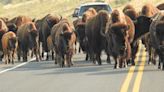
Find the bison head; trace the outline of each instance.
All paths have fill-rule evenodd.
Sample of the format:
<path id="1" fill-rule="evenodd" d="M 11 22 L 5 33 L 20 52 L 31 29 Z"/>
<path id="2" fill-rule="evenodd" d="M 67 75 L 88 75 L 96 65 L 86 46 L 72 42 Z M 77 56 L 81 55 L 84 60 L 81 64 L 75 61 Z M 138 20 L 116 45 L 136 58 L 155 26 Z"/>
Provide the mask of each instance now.
<path id="1" fill-rule="evenodd" d="M 16 25 L 17 24 L 11 23 L 7 23 L 8 30 L 13 32 L 16 33 L 18 28 Z"/>
<path id="2" fill-rule="evenodd" d="M 120 15 L 118 10 L 113 10 L 113 12 L 111 14 L 112 22 L 114 23 L 119 21 L 120 20 L 119 17 Z"/>
<path id="3" fill-rule="evenodd" d="M 60 42 L 62 47 L 61 47 L 63 51 L 61 52 L 66 53 L 70 48 L 70 40 L 73 33 L 74 32 L 61 32 L 60 37 L 61 35 L 61 39 Z"/>
<path id="4" fill-rule="evenodd" d="M 128 35 L 128 31 L 130 27 L 129 26 L 129 25 L 123 23 L 117 22 L 119 23 L 115 23 L 111 25 L 110 30 L 112 34 L 112 39 L 113 47 L 117 50 L 120 55 L 124 55 L 125 54 L 127 49 Z"/>
<path id="5" fill-rule="evenodd" d="M 135 35 L 134 39 L 137 39 L 149 32 L 149 28 L 151 23 L 152 23 L 152 19 L 149 17 L 144 16 L 141 16 L 137 17 L 137 19 L 133 21 L 135 26 L 135 32 L 136 30 Z"/>

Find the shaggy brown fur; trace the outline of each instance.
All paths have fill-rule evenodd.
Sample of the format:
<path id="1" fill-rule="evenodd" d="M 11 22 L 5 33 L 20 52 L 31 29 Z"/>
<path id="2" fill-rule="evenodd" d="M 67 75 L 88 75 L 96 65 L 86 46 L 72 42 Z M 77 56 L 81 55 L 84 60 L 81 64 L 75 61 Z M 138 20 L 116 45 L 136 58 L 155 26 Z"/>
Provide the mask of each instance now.
<path id="1" fill-rule="evenodd" d="M 5 33 L 9 30 L 8 29 L 5 23 L 1 18 L 0 20 L 0 50 L 2 50 L 2 45 L 1 41 L 2 37 L 4 34 Z"/>
<path id="2" fill-rule="evenodd" d="M 73 53 L 74 53 L 74 48 L 73 44 L 74 45 L 76 41 L 76 36 L 73 29 L 71 25 L 67 19 L 62 19 L 58 24 L 54 25 L 51 31 L 51 35 L 53 43 L 55 47 L 56 57 L 57 63 L 58 63 L 60 67 L 64 67 L 66 65 L 64 64 L 65 58 L 66 60 L 66 62 L 69 68 L 72 64 L 72 61 L 71 61 Z M 66 55 L 66 58 L 65 57 Z"/>
<path id="3" fill-rule="evenodd" d="M 123 10 L 123 12 L 124 12 L 129 9 L 135 10 L 135 8 L 131 5 L 129 4 L 125 6 Z"/>
<path id="4" fill-rule="evenodd" d="M 122 67 L 122 63 L 126 64 L 125 61 L 129 60 L 130 57 L 131 59 L 131 48 L 130 43 L 132 43 L 134 38 L 135 30 L 134 24 L 132 20 L 130 18 L 120 11 L 116 10 L 114 10 L 111 15 L 111 19 L 109 21 L 107 25 L 106 30 L 108 36 L 107 37 L 108 45 L 108 49 L 110 53 L 115 59 L 115 67 L 113 68 L 118 68 L 118 62 L 121 62 L 120 63 L 120 67 Z M 121 43 L 115 40 L 117 39 L 113 38 L 114 40 L 111 39 L 113 34 L 111 34 L 112 32 L 110 32 L 112 29 L 116 36 L 117 35 L 118 37 L 119 35 Z M 119 52 L 121 51 L 119 50 L 122 50 L 127 53 L 124 53 L 125 56 L 118 57 L 120 56 Z M 114 47 L 111 42 L 113 41 L 115 43 L 116 43 Z M 118 31 L 116 32 L 114 32 L 114 31 Z M 119 59 L 119 61 L 117 60 Z M 118 45 L 119 44 L 121 45 Z M 123 46 L 124 45 L 126 46 Z M 125 49 L 126 48 L 128 49 Z M 115 51 L 112 51 L 113 50 Z"/>
<path id="5" fill-rule="evenodd" d="M 36 57 L 36 60 L 39 61 L 40 59 L 40 57 L 38 57 L 39 55 L 38 56 L 39 52 L 38 37 L 39 33 L 38 35 L 38 30 L 36 28 L 35 23 L 31 22 L 30 22 L 26 24 L 25 24 L 18 28 L 17 34 L 18 40 L 18 48 L 19 46 L 18 58 L 20 61 L 20 53 L 23 52 L 23 61 L 27 61 L 27 54 L 30 49 L 33 50 Z"/>
<path id="6" fill-rule="evenodd" d="M 86 23 L 86 31 L 85 29 L 86 36 L 88 40 L 88 48 L 87 46 L 88 51 L 87 51 L 90 55 L 91 56 L 94 63 L 95 63 L 95 58 L 100 66 L 101 64 L 101 57 L 100 59 L 101 52 L 104 48 L 105 50 L 105 38 L 104 38 L 106 23 L 108 22 L 109 18 L 108 13 L 106 11 L 102 10 L 98 12 L 98 14 L 91 19 L 87 21 L 89 22 Z M 97 55 L 96 56 L 96 57 L 93 56 Z"/>
<path id="7" fill-rule="evenodd" d="M 41 19 L 36 21 L 37 28 L 39 32 L 39 43 L 42 43 L 42 58 L 44 58 L 44 52 L 46 52 L 47 54 L 46 60 L 50 59 L 49 58 L 48 54 L 49 51 L 47 45 L 47 39 L 48 37 L 51 33 L 51 28 L 56 24 L 62 19 L 62 16 L 58 16 L 50 14 L 47 14 L 46 16 Z"/>
<path id="8" fill-rule="evenodd" d="M 89 8 L 88 10 L 83 13 L 82 18 L 82 22 L 86 22 L 90 19 L 94 17 L 96 14 L 97 16 L 97 13 L 95 9 L 93 8 Z"/>
<path id="9" fill-rule="evenodd" d="M 156 21 L 153 21 L 150 26 L 150 36 L 151 40 L 150 38 L 152 45 L 152 46 L 155 50 L 155 51 L 159 57 L 159 63 L 158 68 L 161 69 L 161 67 L 164 71 L 164 38 L 163 33 L 164 35 L 164 29 L 163 31 L 164 27 L 164 13 L 162 12 L 158 13 L 156 16 L 155 14 L 156 18 Z M 160 64 L 163 63 L 162 68 Z"/>
<path id="10" fill-rule="evenodd" d="M 133 20 L 135 20 L 138 16 L 138 14 L 135 9 L 132 5 L 128 5 L 124 7 L 126 8 L 123 9 L 124 14 L 128 16 Z"/>
<path id="11" fill-rule="evenodd" d="M 16 51 L 17 45 L 17 41 L 16 34 L 13 32 L 8 32 L 4 34 L 2 38 L 2 46 L 5 60 L 5 64 L 7 64 L 11 61 L 13 65 L 14 63 L 14 55 Z"/>
<path id="12" fill-rule="evenodd" d="M 149 4 L 146 4 L 142 7 L 141 12 L 141 14 L 146 16 L 150 17 L 154 15 L 159 12 L 159 9 L 154 6 L 153 5 L 148 3 Z"/>

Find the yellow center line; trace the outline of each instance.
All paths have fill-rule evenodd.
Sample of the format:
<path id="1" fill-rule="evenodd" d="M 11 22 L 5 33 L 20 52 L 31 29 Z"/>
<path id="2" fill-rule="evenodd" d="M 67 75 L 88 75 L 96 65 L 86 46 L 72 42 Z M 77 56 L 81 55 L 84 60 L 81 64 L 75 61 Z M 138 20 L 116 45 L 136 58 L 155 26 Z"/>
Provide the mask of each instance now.
<path id="1" fill-rule="evenodd" d="M 129 87 L 130 82 L 133 76 L 135 68 L 135 66 L 131 66 L 128 72 L 128 75 L 127 75 L 125 80 L 121 88 L 120 92 L 127 92 Z M 141 42 L 139 45 L 139 51 L 136 56 L 135 63 L 137 65 L 139 60 L 139 56 L 141 52 L 140 49 L 141 51 Z"/>
<path id="2" fill-rule="evenodd" d="M 135 68 L 135 66 L 131 66 L 129 70 L 128 74 L 124 82 L 122 87 L 121 88 L 120 92 L 127 92 L 128 90 L 129 85 L 133 75 Z"/>
<path id="3" fill-rule="evenodd" d="M 133 92 L 139 92 L 141 82 L 143 73 L 144 67 L 146 60 L 146 52 L 144 50 L 142 57 L 142 59 L 140 65 L 138 69 L 138 73 L 134 83 L 133 90 Z"/>

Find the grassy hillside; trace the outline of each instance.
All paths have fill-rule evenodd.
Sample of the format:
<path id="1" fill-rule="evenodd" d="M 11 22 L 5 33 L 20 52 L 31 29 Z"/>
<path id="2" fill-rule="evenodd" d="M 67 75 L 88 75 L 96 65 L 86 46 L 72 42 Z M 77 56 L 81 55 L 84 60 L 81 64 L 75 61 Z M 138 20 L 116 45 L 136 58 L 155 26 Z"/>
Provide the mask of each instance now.
<path id="1" fill-rule="evenodd" d="M 55 14 L 59 14 L 65 17 L 71 18 L 71 14 L 73 13 L 74 8 L 78 6 L 82 3 L 88 2 L 94 0 L 0 0 L 0 17 L 4 17 L 3 16 L 7 17 L 12 18 L 19 15 L 25 15 L 29 16 L 33 18 L 40 18 L 48 14 L 48 13 Z M 119 0 L 109 0 L 108 2 L 113 8 L 117 8 L 122 9 L 125 5 L 129 3 L 133 5 L 138 10 L 146 3 L 153 3 L 155 5 L 162 2 L 162 0 Z M 6 5 L 7 1 L 9 4 Z M 96 1 L 101 1 L 99 0 L 98 0 Z"/>
<path id="2" fill-rule="evenodd" d="M 15 4 L 11 5 L 13 6 L 9 5 L 6 5 L 2 7 L 2 5 L 0 8 L 2 8 L 0 12 L 1 15 L 0 16 L 13 17 L 19 15 L 25 15 L 33 17 L 35 17 L 39 18 L 44 16 L 48 14 L 48 13 L 55 14 L 60 14 L 66 17 L 71 15 L 70 14 L 73 12 L 73 9 L 82 3 L 89 1 L 91 0 L 33 0 L 33 2 L 27 2 Z"/>

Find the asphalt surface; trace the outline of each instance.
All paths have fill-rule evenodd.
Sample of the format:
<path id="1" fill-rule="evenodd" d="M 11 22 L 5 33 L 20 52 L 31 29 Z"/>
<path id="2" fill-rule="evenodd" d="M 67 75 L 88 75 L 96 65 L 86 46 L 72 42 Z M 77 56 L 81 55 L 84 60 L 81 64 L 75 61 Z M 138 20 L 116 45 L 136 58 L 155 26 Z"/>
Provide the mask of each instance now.
<path id="1" fill-rule="evenodd" d="M 137 57 L 136 61 L 137 65 L 135 66 L 130 66 L 129 64 L 128 68 L 117 69 L 113 69 L 114 63 L 113 59 L 111 57 L 112 61 L 112 64 L 108 64 L 105 62 L 106 58 L 106 55 L 102 55 L 103 63 L 101 66 L 95 65 L 91 62 L 89 61 L 85 61 L 85 55 L 82 53 L 75 54 L 73 58 L 74 66 L 70 68 L 59 68 L 59 66 L 54 64 L 54 61 L 45 61 L 37 62 L 33 61 L 29 62 L 19 62 L 13 65 L 7 65 L 3 64 L 3 62 L 0 63 L 0 92 L 164 92 L 164 86 L 163 88 L 164 80 L 164 71 L 160 70 L 157 69 L 157 65 L 148 65 L 147 63 L 147 59 L 148 61 L 147 55 L 144 51 L 143 47 L 141 47 L 141 49 L 138 54 Z"/>

